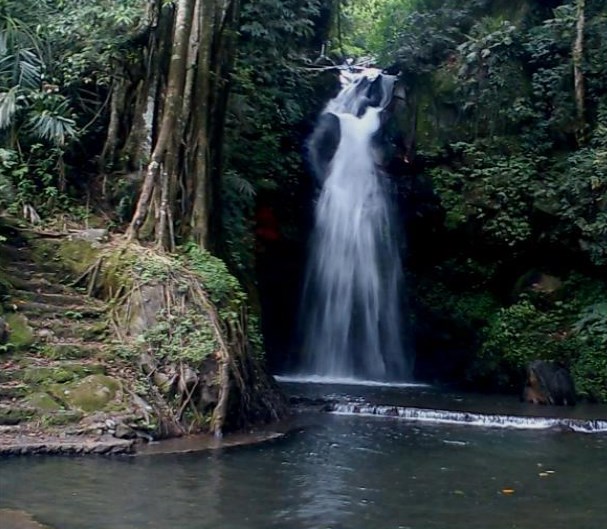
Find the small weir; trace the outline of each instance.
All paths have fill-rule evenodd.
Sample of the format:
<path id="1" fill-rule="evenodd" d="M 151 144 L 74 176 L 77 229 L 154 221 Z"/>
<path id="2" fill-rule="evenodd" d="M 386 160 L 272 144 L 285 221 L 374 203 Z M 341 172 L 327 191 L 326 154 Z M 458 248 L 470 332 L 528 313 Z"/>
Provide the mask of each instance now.
<path id="1" fill-rule="evenodd" d="M 377 405 L 354 402 L 348 403 L 328 403 L 324 409 L 329 412 L 341 415 L 351 415 L 385 417 L 395 418 L 407 421 L 427 423 L 475 426 L 487 428 L 504 428 L 534 430 L 544 430 L 549 429 L 569 431 L 584 433 L 598 433 L 607 432 L 607 420 L 587 419 L 519 416 L 490 414 L 399 406 Z"/>

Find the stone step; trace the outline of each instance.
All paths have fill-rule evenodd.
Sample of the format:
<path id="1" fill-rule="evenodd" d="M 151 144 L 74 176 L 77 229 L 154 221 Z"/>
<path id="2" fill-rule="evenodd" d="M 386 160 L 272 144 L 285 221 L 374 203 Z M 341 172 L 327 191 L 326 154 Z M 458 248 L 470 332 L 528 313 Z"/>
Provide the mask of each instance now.
<path id="1" fill-rule="evenodd" d="M 26 290 L 17 289 L 11 291 L 9 302 L 16 303 L 20 301 L 30 301 L 38 303 L 42 303 L 55 306 L 63 306 L 84 305 L 98 308 L 102 305 L 91 298 L 87 298 L 79 293 L 69 293 L 68 291 L 61 293 L 46 292 L 44 291 L 34 292 Z"/>
<path id="2" fill-rule="evenodd" d="M 71 341 L 62 341 L 58 342 L 48 342 L 42 347 L 43 355 L 46 357 L 59 360 L 99 359 L 105 356 L 108 348 L 105 344 L 97 342 L 86 342 L 86 343 Z"/>
<path id="3" fill-rule="evenodd" d="M 18 278 L 28 279 L 34 276 L 42 276 L 48 278 L 56 279 L 59 284 L 67 275 L 56 265 L 51 261 L 43 263 L 38 263 L 31 261 L 16 262 L 10 261 L 3 266 L 3 268 L 9 276 L 14 276 Z"/>
<path id="4" fill-rule="evenodd" d="M 35 335 L 42 340 L 47 342 L 66 341 L 96 341 L 104 339 L 108 330 L 108 325 L 106 321 L 96 319 L 92 321 L 87 319 L 77 320 L 71 320 L 63 318 L 57 318 L 43 319 L 33 319 L 28 322 L 35 331 Z"/>
<path id="5" fill-rule="evenodd" d="M 29 386 L 19 381 L 11 381 L 7 382 L 0 383 L 0 400 L 7 400 L 23 398 L 28 392 Z"/>
<path id="6" fill-rule="evenodd" d="M 4 267 L 7 271 L 12 272 L 19 273 L 40 272 L 57 271 L 56 269 L 52 268 L 47 264 L 43 265 L 37 263 L 32 260 L 28 260 L 23 262 L 15 263 L 11 260 Z"/>
<path id="7" fill-rule="evenodd" d="M 67 360 L 49 359 L 39 355 L 39 357 L 27 357 L 27 366 L 24 367 L 16 364 L 10 364 L 7 366 L 0 365 L 0 383 L 17 382 L 36 384 L 41 382 L 60 383 L 80 378 L 92 374 L 105 374 L 107 368 L 95 359 L 65 359 Z"/>
<path id="8" fill-rule="evenodd" d="M 29 262 L 33 261 L 30 249 L 26 246 L 1 245 L 0 252 L 2 256 L 3 260 L 8 261 L 12 263 L 19 262 Z"/>
<path id="9" fill-rule="evenodd" d="M 10 283 L 16 290 L 34 292 L 54 293 L 61 294 L 69 293 L 71 291 L 60 283 L 53 283 L 47 279 L 47 274 L 41 273 L 33 275 L 26 279 L 22 277 L 16 277 L 14 276 L 10 278 Z"/>
<path id="10" fill-rule="evenodd" d="M 57 317 L 78 320 L 86 318 L 98 318 L 103 315 L 105 311 L 103 306 L 95 306 L 83 300 L 77 300 L 79 303 L 68 305 L 61 305 L 46 303 L 19 300 L 10 304 L 19 312 L 23 313 L 29 318 L 33 319 L 33 316 L 42 316 L 46 318 Z"/>
<path id="11" fill-rule="evenodd" d="M 0 425 L 16 425 L 31 420 L 36 415 L 36 411 L 33 409 L 11 404 L 0 404 Z"/>

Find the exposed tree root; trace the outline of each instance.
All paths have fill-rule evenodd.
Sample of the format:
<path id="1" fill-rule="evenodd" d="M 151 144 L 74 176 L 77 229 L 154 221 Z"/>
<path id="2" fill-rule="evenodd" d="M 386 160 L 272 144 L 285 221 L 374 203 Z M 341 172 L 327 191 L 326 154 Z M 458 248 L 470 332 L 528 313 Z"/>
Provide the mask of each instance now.
<path id="1" fill-rule="evenodd" d="M 229 307 L 217 307 L 203 275 L 185 265 L 183 260 L 128 242 L 108 247 L 76 282 L 86 286 L 89 293 L 103 297 L 111 302 L 111 324 L 124 346 L 137 360 L 147 388 L 144 398 L 149 400 L 158 421 L 157 432 L 158 436 L 173 436 L 204 429 L 220 437 L 226 428 L 240 428 L 252 423 L 278 420 L 286 413 L 285 403 L 273 380 L 265 371 L 263 363 L 253 351 L 248 335 L 247 307 L 245 302 L 228 302 Z"/>

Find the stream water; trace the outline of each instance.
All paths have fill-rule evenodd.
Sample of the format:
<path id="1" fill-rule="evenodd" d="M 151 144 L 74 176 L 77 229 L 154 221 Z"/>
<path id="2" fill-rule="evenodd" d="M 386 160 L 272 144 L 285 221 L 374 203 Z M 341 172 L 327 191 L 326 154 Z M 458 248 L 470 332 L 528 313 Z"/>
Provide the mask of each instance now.
<path id="1" fill-rule="evenodd" d="M 0 460 L 0 508 L 23 509 L 55 529 L 513 529 L 602 529 L 607 526 L 607 510 L 604 505 L 607 489 L 607 436 L 601 433 L 589 434 L 512 427 L 498 428 L 410 421 L 395 417 L 373 417 L 343 414 L 303 413 L 298 419 L 299 426 L 283 438 L 268 443 L 209 452 L 115 458 L 19 458 Z M 441 394 L 429 388 L 373 388 L 327 387 L 289 385 L 289 391 L 312 398 L 321 391 L 344 403 L 362 400 L 378 405 L 383 399 L 404 407 L 434 404 L 438 409 L 483 410 L 492 404 L 488 397 Z M 607 416 L 603 407 L 555 409 L 523 407 L 516 412 L 536 421 L 539 410 L 582 420 Z M 492 414 L 508 414 L 520 405 L 514 399 L 493 400 Z"/>

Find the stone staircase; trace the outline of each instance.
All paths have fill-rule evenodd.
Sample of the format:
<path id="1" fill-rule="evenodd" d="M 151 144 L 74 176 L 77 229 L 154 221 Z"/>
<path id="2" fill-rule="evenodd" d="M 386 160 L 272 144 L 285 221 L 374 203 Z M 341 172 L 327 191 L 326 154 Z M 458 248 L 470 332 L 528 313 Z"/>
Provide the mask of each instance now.
<path id="1" fill-rule="evenodd" d="M 0 219 L 0 233 L 5 240 L 0 239 L 0 316 L 9 326 L 8 342 L 0 345 L 0 426 L 16 426 L 26 428 L 61 426 L 77 423 L 88 413 L 111 406 L 117 412 L 122 409 L 123 393 L 116 378 L 118 367 L 114 362 L 108 329 L 105 304 L 88 296 L 81 290 L 72 285 L 69 275 L 56 256 L 57 245 L 61 244 L 61 238 L 48 236 L 19 228 Z"/>

